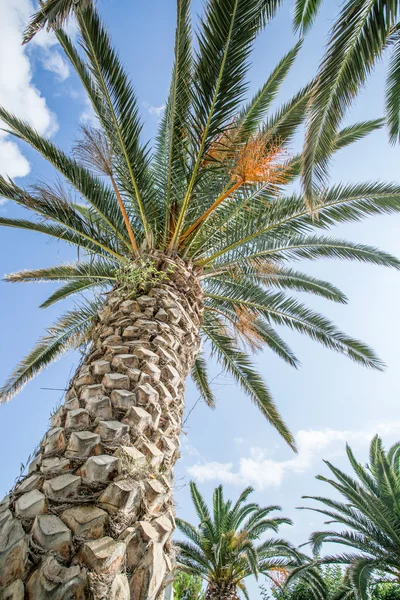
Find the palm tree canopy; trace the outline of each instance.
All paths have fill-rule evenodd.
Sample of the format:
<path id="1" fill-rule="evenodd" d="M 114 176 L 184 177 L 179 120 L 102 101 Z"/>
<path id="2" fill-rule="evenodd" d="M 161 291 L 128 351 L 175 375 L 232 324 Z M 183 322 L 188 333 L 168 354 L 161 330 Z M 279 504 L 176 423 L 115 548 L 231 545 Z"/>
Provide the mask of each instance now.
<path id="1" fill-rule="evenodd" d="M 57 38 L 81 80 L 97 118 L 97 126 L 83 128 L 81 139 L 68 154 L 14 115 L 0 107 L 0 118 L 11 135 L 29 144 L 58 171 L 64 182 L 56 185 L 40 184 L 25 190 L 4 177 L 0 179 L 0 194 L 31 212 L 32 219 L 0 217 L 0 225 L 41 233 L 76 247 L 80 253 L 78 262 L 11 274 L 5 278 L 9 282 L 58 281 L 63 285 L 42 304 L 44 308 L 76 294 L 89 293 L 84 302 L 60 317 L 17 368 L 0 391 L 0 400 L 7 401 L 32 377 L 68 349 L 88 343 L 104 293 L 125 281 L 132 282 L 152 272 L 151 252 L 156 249 L 171 257 L 179 256 L 200 268 L 206 308 L 201 331 L 213 356 L 232 375 L 264 415 L 293 447 L 294 440 L 280 416 L 261 375 L 253 368 L 247 348 L 252 351 L 268 347 L 295 368 L 299 361 L 274 327 L 282 325 L 299 332 L 365 366 L 381 369 L 383 364 L 369 347 L 338 330 L 330 321 L 289 295 L 290 291 L 308 292 L 336 302 L 346 303 L 346 296 L 333 285 L 293 269 L 288 263 L 302 259 L 337 258 L 400 268 L 398 259 L 371 246 L 333 238 L 322 234 L 334 224 L 356 221 L 373 214 L 389 214 L 400 210 L 400 185 L 375 182 L 335 185 L 321 195 L 318 221 L 305 210 L 303 195 L 286 190 L 300 174 L 300 157 L 290 155 L 287 148 L 304 119 L 312 85 L 306 86 L 274 113 L 270 108 L 301 47 L 300 42 L 284 56 L 256 95 L 245 104 L 249 58 L 254 41 L 278 7 L 278 0 L 208 0 L 193 50 L 189 0 L 179 0 L 174 60 L 170 92 L 154 149 L 141 141 L 142 122 L 134 89 L 95 8 L 86 5 L 77 12 L 79 38 L 76 46 L 62 29 L 56 31 Z M 382 126 L 380 119 L 351 125 L 337 132 L 330 155 Z M 207 404 L 214 404 L 204 356 L 199 354 L 192 375 Z"/>
<path id="2" fill-rule="evenodd" d="M 177 541 L 178 553 L 178 568 L 187 573 L 201 577 L 210 584 L 230 583 L 236 586 L 247 596 L 244 580 L 251 575 L 264 574 L 272 580 L 280 573 L 285 573 L 290 568 L 303 562 L 306 558 L 286 541 L 275 537 L 259 540 L 263 535 L 276 532 L 281 524 L 292 524 L 289 519 L 271 516 L 272 512 L 281 509 L 277 506 L 260 507 L 257 503 L 247 501 L 253 491 L 251 487 L 246 488 L 240 495 L 236 503 L 224 499 L 222 485 L 216 488 L 213 495 L 212 512 L 208 508 L 195 483 L 191 482 L 190 487 L 192 499 L 200 524 L 196 527 L 181 519 L 177 519 L 177 527 L 189 541 Z"/>
<path id="3" fill-rule="evenodd" d="M 400 444 L 396 443 L 387 452 L 383 447 L 381 439 L 377 435 L 371 442 L 369 464 L 364 466 L 357 461 L 350 447 L 347 445 L 347 455 L 357 478 L 352 477 L 325 461 L 333 475 L 333 480 L 319 475 L 318 479 L 329 484 L 341 495 L 341 499 L 332 499 L 328 497 L 304 497 L 318 501 L 323 506 L 316 508 L 307 508 L 329 517 L 327 524 L 339 524 L 347 528 L 339 532 L 334 530 L 320 531 L 313 533 L 310 540 L 314 550 L 318 553 L 324 543 L 334 543 L 343 545 L 354 551 L 332 556 L 326 556 L 318 562 L 323 563 L 338 563 L 349 565 L 347 572 L 348 586 L 341 597 L 351 597 L 353 593 L 357 600 L 367 600 L 369 596 L 369 585 L 373 576 L 384 574 L 399 581 L 400 572 Z"/>
<path id="4" fill-rule="evenodd" d="M 330 32 L 327 47 L 319 68 L 308 112 L 308 125 L 302 159 L 302 180 L 307 204 L 317 208 L 316 191 L 326 185 L 329 162 L 329 150 L 332 146 L 340 123 L 344 115 L 386 49 L 391 52 L 386 82 L 386 123 L 391 143 L 397 142 L 400 138 L 400 7 L 398 0 L 346 0 Z M 311 27 L 323 0 L 296 0 L 294 15 L 294 27 L 305 32 Z"/>

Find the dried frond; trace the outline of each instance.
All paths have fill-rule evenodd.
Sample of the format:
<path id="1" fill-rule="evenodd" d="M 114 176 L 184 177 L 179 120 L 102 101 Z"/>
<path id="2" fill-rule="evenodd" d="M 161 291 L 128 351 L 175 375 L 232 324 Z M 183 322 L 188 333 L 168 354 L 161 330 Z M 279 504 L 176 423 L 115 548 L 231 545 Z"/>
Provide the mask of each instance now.
<path id="1" fill-rule="evenodd" d="M 44 181 L 36 183 L 30 186 L 30 190 L 32 194 L 32 198 L 35 200 L 43 200 L 48 204 L 55 206 L 72 206 L 74 201 L 69 192 L 60 180 L 49 183 Z M 27 199 L 27 203 L 29 204 L 29 199 Z"/>
<path id="2" fill-rule="evenodd" d="M 277 587 L 281 587 L 286 581 L 287 579 L 288 573 L 286 569 L 282 567 L 275 567 L 270 569 L 270 576 L 272 580 Z"/>
<path id="3" fill-rule="evenodd" d="M 262 338 L 253 326 L 258 316 L 255 315 L 244 306 L 235 306 L 234 308 L 236 313 L 237 319 L 234 323 L 235 330 L 246 344 L 249 345 L 250 349 L 254 352 L 262 349 L 264 343 Z"/>
<path id="4" fill-rule="evenodd" d="M 256 275 L 271 275 L 275 274 L 279 272 L 280 268 L 279 264 L 270 260 L 262 260 L 258 258 L 248 260 L 247 268 L 251 267 Z"/>
<path id="5" fill-rule="evenodd" d="M 216 163 L 226 165 L 228 162 L 233 160 L 235 156 L 235 128 L 236 124 L 235 120 L 232 120 L 225 130 L 219 134 L 211 144 L 203 163 L 205 165 Z"/>
<path id="6" fill-rule="evenodd" d="M 73 153 L 78 160 L 86 167 L 102 175 L 112 176 L 113 172 L 113 153 L 108 141 L 103 131 L 92 126 L 83 126 L 81 129 L 83 135 L 82 139 L 78 140 L 73 148 Z"/>
<path id="7" fill-rule="evenodd" d="M 237 151 L 234 166 L 231 171 L 233 180 L 254 184 L 259 183 L 278 185 L 285 182 L 285 175 L 287 159 L 284 158 L 287 152 L 278 141 L 267 139 L 260 132 Z"/>
<path id="8" fill-rule="evenodd" d="M 259 183 L 277 185 L 285 183 L 286 166 L 288 161 L 287 152 L 280 139 L 272 139 L 271 136 L 258 133 L 243 144 L 237 134 L 236 120 L 233 120 L 224 132 L 223 130 L 211 145 L 203 164 L 211 166 L 216 163 L 227 167 L 231 174 L 232 180 L 250 184 Z"/>

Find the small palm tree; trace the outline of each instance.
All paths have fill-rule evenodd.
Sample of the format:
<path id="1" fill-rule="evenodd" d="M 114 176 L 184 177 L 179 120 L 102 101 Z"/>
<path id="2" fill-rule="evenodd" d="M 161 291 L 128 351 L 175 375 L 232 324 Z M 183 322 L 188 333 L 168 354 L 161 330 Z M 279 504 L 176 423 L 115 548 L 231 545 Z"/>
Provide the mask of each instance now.
<path id="1" fill-rule="evenodd" d="M 5 178 L 0 178 L 0 194 L 30 212 L 32 219 L 0 217 L 0 225 L 40 233 L 78 248 L 77 262 L 11 274 L 8 282 L 58 281 L 63 283 L 41 306 L 46 307 L 77 294 L 88 294 L 52 326 L 0 390 L 0 400 L 8 401 L 26 382 L 70 348 L 84 348 L 83 359 L 29 469 L 29 474 L 2 504 L 11 514 L 0 558 L 0 587 L 26 582 L 26 593 L 39 598 L 61 567 L 67 569 L 52 594 L 62 595 L 66 578 L 73 577 L 69 587 L 77 597 L 103 597 L 114 586 L 130 587 L 136 600 L 156 596 L 173 564 L 170 538 L 174 525 L 172 490 L 174 467 L 179 451 L 186 377 L 191 373 L 207 404 L 215 404 L 201 343 L 237 381 L 266 418 L 293 448 L 294 442 L 248 352 L 268 347 L 294 367 L 299 361 L 274 328 L 283 324 L 368 367 L 383 368 L 372 349 L 341 332 L 331 322 L 288 295 L 288 290 L 308 292 L 340 303 L 347 301 L 342 292 L 330 284 L 288 267 L 289 260 L 338 257 L 400 268 L 399 260 L 375 248 L 319 235 L 331 225 L 400 210 L 400 185 L 378 183 L 340 184 L 324 191 L 318 221 L 305 210 L 303 196 L 287 190 L 299 174 L 299 157 L 289 155 L 287 148 L 304 119 L 311 86 L 306 86 L 274 114 L 269 109 L 301 46 L 297 44 L 279 63 L 257 94 L 244 105 L 250 52 L 255 39 L 280 4 L 274 0 L 209 0 L 193 51 L 189 0 L 179 0 L 173 73 L 169 97 L 154 150 L 141 142 L 142 123 L 134 90 L 95 9 L 90 5 L 76 11 L 80 46 L 75 46 L 63 30 L 57 30 L 57 38 L 82 82 L 96 114 L 98 127 L 86 127 L 69 155 L 11 113 L 0 108 L 0 118 L 12 136 L 29 144 L 62 175 L 62 184 L 39 184 L 26 190 Z M 344 128 L 337 135 L 332 153 L 381 126 L 381 121 L 371 121 Z M 66 539 L 62 554 L 43 532 L 51 514 Z M 17 565 L 9 561 L 15 539 L 20 540 Z M 34 561 L 27 559 L 37 546 L 42 549 Z M 25 518 L 26 532 L 17 517 Z M 110 563 L 99 557 L 109 553 Z M 111 561 L 115 551 L 121 560 Z M 123 559 L 129 576 L 122 572 Z"/>
<path id="2" fill-rule="evenodd" d="M 378 435 L 372 441 L 370 448 L 370 460 L 368 465 L 364 466 L 359 463 L 354 456 L 351 448 L 347 445 L 347 455 L 357 477 L 355 480 L 325 460 L 335 479 L 318 476 L 319 480 L 329 483 L 343 498 L 338 500 L 325 497 L 306 497 L 317 501 L 325 506 L 321 508 L 308 508 L 329 517 L 329 522 L 343 525 L 347 528 L 341 532 L 333 531 L 319 531 L 312 534 L 310 542 L 317 553 L 325 543 L 341 544 L 356 551 L 349 553 L 324 557 L 320 562 L 348 565 L 347 576 L 347 592 L 344 590 L 340 598 L 355 598 L 359 600 L 366 600 L 370 598 L 369 587 L 376 577 L 388 577 L 396 583 L 400 580 L 400 443 L 395 444 L 386 452 Z"/>
<path id="3" fill-rule="evenodd" d="M 177 519 L 177 528 L 190 540 L 176 542 L 178 549 L 178 567 L 185 572 L 202 577 L 207 583 L 205 600 L 233 600 L 237 598 L 239 590 L 248 598 L 245 581 L 249 576 L 263 574 L 275 581 L 281 575 L 286 573 L 287 569 L 304 561 L 305 557 L 283 539 L 269 538 L 261 542 L 259 537 L 271 531 L 276 532 L 281 524 L 292 524 L 289 519 L 269 516 L 272 511 L 281 509 L 277 506 L 260 507 L 257 503 L 246 502 L 253 490 L 250 486 L 244 490 L 235 504 L 224 500 L 222 485 L 216 488 L 213 495 L 213 514 L 211 514 L 195 483 L 191 482 L 190 486 L 192 499 L 200 524 L 196 527 L 181 519 Z"/>
<path id="4" fill-rule="evenodd" d="M 343 116 L 385 51 L 391 51 L 386 86 L 386 120 L 390 141 L 395 144 L 400 138 L 400 3 L 396 0 L 347 0 L 331 30 L 326 51 L 321 62 L 308 111 L 308 126 L 302 158 L 302 178 L 306 201 L 315 206 L 315 188 L 325 185 L 329 159 L 328 150 L 332 144 Z M 296 0 L 294 15 L 295 27 L 305 32 L 314 21 L 322 0 Z"/>

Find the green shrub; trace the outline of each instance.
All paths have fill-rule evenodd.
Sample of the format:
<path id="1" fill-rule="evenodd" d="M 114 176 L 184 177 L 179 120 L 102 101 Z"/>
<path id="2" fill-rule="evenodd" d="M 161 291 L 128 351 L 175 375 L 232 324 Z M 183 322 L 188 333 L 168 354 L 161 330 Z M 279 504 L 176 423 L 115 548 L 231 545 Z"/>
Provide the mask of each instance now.
<path id="1" fill-rule="evenodd" d="M 372 600 L 400 600 L 400 585 L 395 583 L 379 583 L 371 586 L 371 596 Z"/>
<path id="2" fill-rule="evenodd" d="M 192 575 L 182 572 L 178 571 L 175 576 L 173 584 L 174 600 L 203 600 L 204 596 L 202 589 L 202 580 L 200 577 Z"/>

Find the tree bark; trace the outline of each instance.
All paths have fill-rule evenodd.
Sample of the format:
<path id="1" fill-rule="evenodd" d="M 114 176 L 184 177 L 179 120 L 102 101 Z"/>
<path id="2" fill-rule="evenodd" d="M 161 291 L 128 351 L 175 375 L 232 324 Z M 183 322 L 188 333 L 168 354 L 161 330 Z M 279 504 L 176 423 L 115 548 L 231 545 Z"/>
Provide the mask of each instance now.
<path id="1" fill-rule="evenodd" d="M 239 594 L 238 596 L 236 585 L 228 581 L 228 582 L 223 581 L 221 582 L 210 582 L 207 587 L 205 596 L 205 600 L 239 600 Z"/>
<path id="2" fill-rule="evenodd" d="M 195 269 L 180 259 L 163 257 L 157 254 L 158 268 L 169 275 L 145 292 L 131 297 L 117 288 L 109 296 L 95 326 L 90 349 L 74 377 L 63 404 L 51 418 L 51 426 L 29 468 L 29 472 L 0 504 L 0 598 L 20 600 L 64 599 L 154 600 L 161 591 L 174 562 L 174 553 L 170 538 L 174 529 L 173 470 L 179 454 L 179 438 L 183 414 L 185 381 L 199 349 L 199 332 L 203 307 L 201 287 Z"/>

